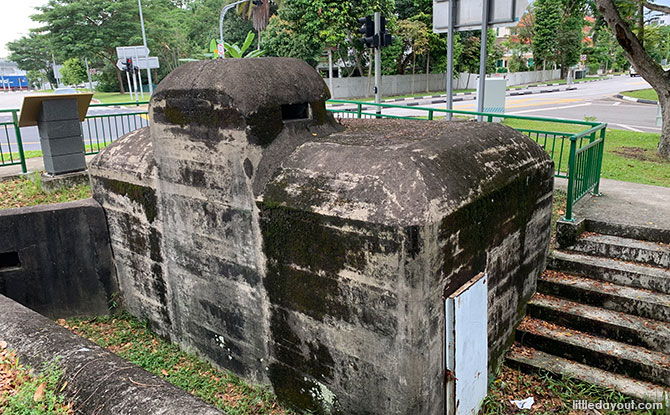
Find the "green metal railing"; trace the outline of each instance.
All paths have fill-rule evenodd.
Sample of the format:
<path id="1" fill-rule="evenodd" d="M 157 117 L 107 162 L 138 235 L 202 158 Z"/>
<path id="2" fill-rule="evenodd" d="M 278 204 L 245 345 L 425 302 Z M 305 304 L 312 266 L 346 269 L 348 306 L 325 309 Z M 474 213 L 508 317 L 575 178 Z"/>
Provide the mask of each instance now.
<path id="1" fill-rule="evenodd" d="M 336 117 L 347 118 L 387 118 L 433 120 L 445 117 L 448 113 L 457 118 L 479 118 L 483 121 L 501 120 L 531 138 L 548 152 L 555 164 L 555 176 L 568 179 L 567 202 L 565 220 L 573 220 L 573 205 L 590 192 L 598 193 L 607 123 L 512 115 L 499 113 L 482 113 L 469 111 L 390 104 L 377 104 L 370 102 L 331 100 L 327 103 L 342 106 L 328 108 Z M 94 154 L 118 138 L 132 131 L 149 125 L 147 110 L 120 113 L 87 115 L 82 125 L 86 154 Z M 18 110 L 0 110 L 0 118 L 6 113 L 11 113 L 11 121 L 0 121 L 0 166 L 21 165 L 22 171 L 27 173 L 21 131 L 18 125 Z M 125 107 L 149 104 L 145 101 L 111 104 L 92 104 L 92 108 L 119 106 Z M 564 128 L 576 131 L 556 131 Z M 396 114 L 402 110 L 403 115 Z M 408 117 L 407 112 L 414 113 Z"/>
<path id="2" fill-rule="evenodd" d="M 555 176 L 567 179 L 568 184 L 565 220 L 573 221 L 573 205 L 590 192 L 598 194 L 607 123 L 576 121 L 552 118 L 548 118 L 457 110 L 389 104 L 379 104 L 368 102 L 337 100 L 329 100 L 330 104 L 339 104 L 342 108 L 328 108 L 336 117 L 347 118 L 386 118 L 432 120 L 445 116 L 450 113 L 455 118 L 477 118 L 489 122 L 501 120 L 531 138 L 548 152 L 555 165 Z M 564 132 L 554 131 L 554 129 L 563 127 L 580 131 Z M 411 116 L 388 113 L 388 112 L 402 110 L 403 113 L 412 112 Z M 529 128 L 520 124 L 535 124 L 538 128 Z M 381 114 L 376 113 L 378 109 L 382 110 Z M 549 125 L 551 129 L 542 128 Z"/>

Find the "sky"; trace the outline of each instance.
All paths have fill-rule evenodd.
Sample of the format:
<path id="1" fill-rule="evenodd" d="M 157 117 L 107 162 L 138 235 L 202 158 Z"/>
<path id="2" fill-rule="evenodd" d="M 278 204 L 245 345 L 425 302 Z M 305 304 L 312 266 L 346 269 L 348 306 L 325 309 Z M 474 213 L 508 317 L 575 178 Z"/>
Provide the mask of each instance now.
<path id="1" fill-rule="evenodd" d="M 16 40 L 28 33 L 30 28 L 34 28 L 39 25 L 30 19 L 30 15 L 35 14 L 34 7 L 46 4 L 48 0 L 0 0 L 3 4 L 11 3 L 11 6 L 5 8 L 0 18 L 0 57 L 5 57 L 9 54 L 6 48 L 6 43 Z M 656 0 L 655 3 L 667 5 L 670 5 L 670 0 Z"/>

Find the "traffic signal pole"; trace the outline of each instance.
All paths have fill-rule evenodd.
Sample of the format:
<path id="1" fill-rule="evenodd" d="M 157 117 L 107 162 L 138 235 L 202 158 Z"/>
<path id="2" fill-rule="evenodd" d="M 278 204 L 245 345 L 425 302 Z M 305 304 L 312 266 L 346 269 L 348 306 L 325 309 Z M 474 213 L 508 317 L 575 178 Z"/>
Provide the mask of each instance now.
<path id="1" fill-rule="evenodd" d="M 453 110 L 453 79 L 454 59 L 453 55 L 454 37 L 455 14 L 456 4 L 454 0 L 449 1 L 448 19 L 449 23 L 447 35 L 447 63 L 446 86 L 446 95 L 447 93 L 446 102 L 447 103 L 446 110 Z M 452 113 L 447 112 L 445 117 L 448 122 L 452 119 Z"/>
<path id="2" fill-rule="evenodd" d="M 484 102 L 487 56 L 487 37 L 489 14 L 489 0 L 483 0 L 482 18 L 480 58 L 480 72 L 477 99 L 477 112 L 483 112 L 484 108 Z M 478 121 L 483 121 L 483 116 L 478 116 Z"/>
<path id="3" fill-rule="evenodd" d="M 378 43 L 377 47 L 374 48 L 375 52 L 374 54 L 375 58 L 375 103 L 380 104 L 381 102 L 381 16 L 380 12 L 374 12 L 374 18 L 375 36 Z M 381 113 L 381 107 L 377 105 L 376 112 L 379 116 Z"/>

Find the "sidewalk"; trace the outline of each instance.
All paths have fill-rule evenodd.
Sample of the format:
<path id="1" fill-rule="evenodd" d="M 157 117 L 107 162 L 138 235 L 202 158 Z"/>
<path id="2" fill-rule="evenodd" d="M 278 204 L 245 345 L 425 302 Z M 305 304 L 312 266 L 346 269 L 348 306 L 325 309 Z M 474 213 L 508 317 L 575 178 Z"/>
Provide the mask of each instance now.
<path id="1" fill-rule="evenodd" d="M 20 165 L 13 165 L 9 166 L 0 166 L 0 181 L 5 180 L 11 180 L 18 177 L 22 174 Z M 26 159 L 26 166 L 29 174 L 38 171 L 44 171 L 44 165 L 42 157 L 35 157 Z M 87 164 L 96 154 L 92 155 L 87 155 L 86 158 Z"/>
<path id="2" fill-rule="evenodd" d="M 605 179 L 601 179 L 600 191 L 603 196 L 586 196 L 574 206 L 574 215 L 578 218 L 587 218 L 593 220 L 663 230 L 670 230 L 670 188 Z M 567 180 L 558 178 L 555 181 L 555 188 L 567 190 Z"/>

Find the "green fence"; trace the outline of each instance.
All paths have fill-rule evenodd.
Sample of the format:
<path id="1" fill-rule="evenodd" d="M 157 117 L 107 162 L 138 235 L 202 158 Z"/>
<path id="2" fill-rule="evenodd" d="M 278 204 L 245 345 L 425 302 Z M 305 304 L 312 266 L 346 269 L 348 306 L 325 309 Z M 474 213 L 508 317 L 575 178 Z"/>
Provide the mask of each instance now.
<path id="1" fill-rule="evenodd" d="M 444 118 L 449 114 L 455 119 L 471 119 L 476 118 L 486 122 L 501 121 L 528 136 L 545 149 L 555 162 L 555 176 L 567 179 L 568 185 L 565 219 L 572 221 L 574 204 L 590 192 L 598 193 L 607 124 L 603 123 L 491 113 L 484 113 L 436 108 L 340 100 L 329 100 L 329 104 L 336 104 L 329 109 L 335 117 L 346 118 L 387 118 L 433 120 Z"/>
<path id="2" fill-rule="evenodd" d="M 431 120 L 444 119 L 449 112 L 454 118 L 478 118 L 483 121 L 490 122 L 499 120 L 525 134 L 544 148 L 555 162 L 555 176 L 568 179 L 568 192 L 565 219 L 573 220 L 573 205 L 590 192 L 598 193 L 606 129 L 606 124 L 602 123 L 491 113 L 481 113 L 468 111 L 389 104 L 377 104 L 369 102 L 330 100 L 328 110 L 339 118 L 390 118 Z M 92 104 L 92 108 L 124 107 L 122 114 L 118 112 L 106 114 L 88 114 L 82 124 L 82 132 L 84 137 L 86 154 L 94 154 L 118 138 L 129 132 L 149 125 L 147 110 L 132 111 L 126 107 L 147 104 L 148 102 L 113 104 Z M 0 130 L 0 166 L 21 165 L 22 171 L 27 173 L 21 130 L 18 126 L 18 110 L 0 110 Z"/>

